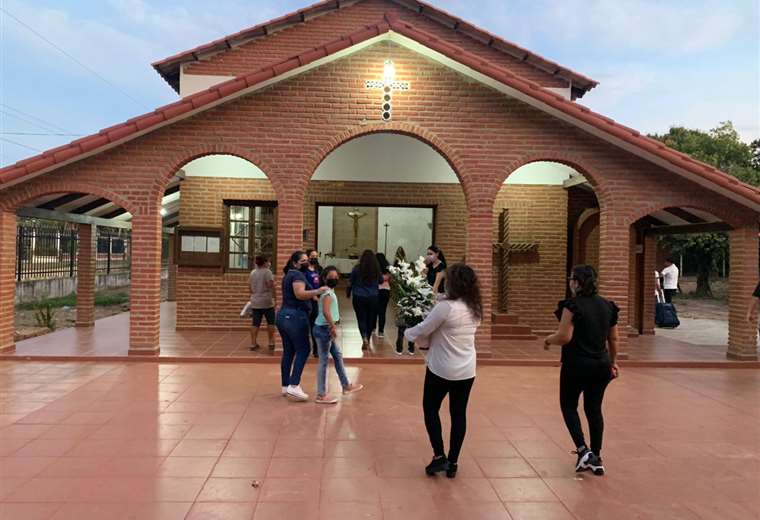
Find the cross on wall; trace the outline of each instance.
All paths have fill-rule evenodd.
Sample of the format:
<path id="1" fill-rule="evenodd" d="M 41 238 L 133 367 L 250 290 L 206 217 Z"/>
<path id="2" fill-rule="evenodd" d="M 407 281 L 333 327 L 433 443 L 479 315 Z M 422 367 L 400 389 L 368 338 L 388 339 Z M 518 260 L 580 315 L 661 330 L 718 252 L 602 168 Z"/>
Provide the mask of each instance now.
<path id="1" fill-rule="evenodd" d="M 392 109 L 393 93 L 396 91 L 409 91 L 411 88 L 411 83 L 404 81 L 395 81 L 395 68 L 392 60 L 386 60 L 384 68 L 384 80 L 365 80 L 365 86 L 367 89 L 378 90 L 382 90 L 381 116 L 383 121 L 390 121 L 392 118 Z"/>

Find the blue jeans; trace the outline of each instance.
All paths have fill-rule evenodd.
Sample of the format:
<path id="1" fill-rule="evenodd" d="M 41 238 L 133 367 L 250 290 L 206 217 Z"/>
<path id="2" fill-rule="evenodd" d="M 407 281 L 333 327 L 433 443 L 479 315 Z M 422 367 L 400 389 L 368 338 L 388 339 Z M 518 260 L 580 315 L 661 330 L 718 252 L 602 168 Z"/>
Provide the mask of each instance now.
<path id="1" fill-rule="evenodd" d="M 310 352 L 309 316 L 308 312 L 291 308 L 282 308 L 277 315 L 276 324 L 283 342 L 283 353 L 281 363 L 282 386 L 300 385 L 301 376 Z"/>
<path id="2" fill-rule="evenodd" d="M 328 354 L 332 356 L 337 374 L 342 386 L 347 387 L 350 383 L 346 375 L 341 350 L 335 339 L 331 337 L 329 327 L 316 325 L 313 330 L 317 345 L 319 357 L 319 363 L 317 373 L 317 391 L 319 395 L 325 395 L 327 387 L 327 374 Z"/>

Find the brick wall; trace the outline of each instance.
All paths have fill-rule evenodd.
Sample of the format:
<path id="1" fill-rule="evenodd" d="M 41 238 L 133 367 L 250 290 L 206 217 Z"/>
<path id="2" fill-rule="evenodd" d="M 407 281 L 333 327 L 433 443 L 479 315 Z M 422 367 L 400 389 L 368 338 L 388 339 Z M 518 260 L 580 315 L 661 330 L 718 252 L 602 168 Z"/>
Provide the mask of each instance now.
<path id="1" fill-rule="evenodd" d="M 236 76 L 250 72 L 270 63 L 274 63 L 314 47 L 334 40 L 340 36 L 351 34 L 360 27 L 378 22 L 387 14 L 393 14 L 423 30 L 524 77 L 549 87 L 568 87 L 567 82 L 462 34 L 447 28 L 412 10 L 385 0 L 364 0 L 358 4 L 314 18 L 302 24 L 278 31 L 272 34 L 203 60 L 185 65 L 185 73 L 191 74 Z"/>
<path id="2" fill-rule="evenodd" d="M 552 313 L 556 308 L 557 302 L 565 297 L 567 226 L 567 191 L 560 186 L 504 185 L 498 193 L 493 213 L 493 241 L 496 242 L 498 235 L 498 217 L 503 209 L 509 209 L 510 223 L 510 242 L 538 243 L 538 255 L 512 255 L 509 269 L 507 309 L 509 313 L 518 315 L 521 321 L 538 330 L 548 330 L 556 327 L 556 320 Z M 494 280 L 497 280 L 496 267 L 494 267 Z M 493 292 L 494 304 L 498 293 Z"/>

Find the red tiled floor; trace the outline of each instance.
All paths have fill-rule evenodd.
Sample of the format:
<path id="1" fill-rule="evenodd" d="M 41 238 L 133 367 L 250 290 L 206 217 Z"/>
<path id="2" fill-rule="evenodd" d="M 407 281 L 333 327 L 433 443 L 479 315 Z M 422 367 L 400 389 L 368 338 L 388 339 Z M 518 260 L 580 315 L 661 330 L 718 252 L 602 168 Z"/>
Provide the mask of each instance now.
<path id="1" fill-rule="evenodd" d="M 98 320 L 93 328 L 67 328 L 45 335 L 18 342 L 15 351 L 5 355 L 17 357 L 31 356 L 80 357 L 127 357 L 129 313 L 123 313 Z M 250 337 L 246 330 L 199 331 L 175 330 L 176 302 L 163 302 L 161 308 L 160 358 L 217 358 L 264 359 L 273 357 L 266 348 L 256 352 L 249 351 Z M 699 362 L 726 363 L 726 345 L 702 345 L 668 337 L 672 334 L 638 336 L 631 339 L 627 352 L 631 361 L 654 362 Z M 363 352 L 355 317 L 349 300 L 341 296 L 341 307 L 344 311 L 339 328 L 338 339 L 346 359 L 367 358 L 398 359 L 395 354 L 396 328 L 389 325 L 385 338 L 373 338 L 370 350 Z M 550 351 L 543 350 L 542 339 L 528 341 L 512 340 L 484 340 L 480 346 L 489 351 L 492 359 L 519 362 L 533 361 L 554 362 L 558 360 L 560 350 L 554 346 Z M 166 388 L 166 398 L 187 388 L 184 384 Z M 40 399 L 55 399 L 55 394 L 46 395 L 41 392 Z M 37 390 L 38 385 L 28 382 L 27 391 Z M 337 386 L 336 376 L 331 369 L 329 375 L 333 384 Z M 406 360 L 423 358 L 419 352 L 414 358 L 404 355 L 401 359 Z M 241 328 L 247 325 L 246 320 L 241 320 Z M 95 421 L 99 417 L 93 416 L 90 420 Z M 280 346 L 274 356 L 279 356 Z M 0 413 L 8 413 L 0 409 Z"/>
<path id="2" fill-rule="evenodd" d="M 759 371 L 735 369 L 624 369 L 622 377 L 610 386 L 605 403 L 606 432 L 604 453 L 608 474 L 603 478 L 573 472 L 572 446 L 557 405 L 557 368 L 480 367 L 469 410 L 468 429 L 457 479 L 427 478 L 422 471 L 431 454 L 420 413 L 422 366 L 384 365 L 353 367 L 353 376 L 368 388 L 330 408 L 290 402 L 280 397 L 278 367 L 263 365 L 0 362 L 1 403 L 25 410 L 29 393 L 14 390 L 14 380 L 24 388 L 33 380 L 36 394 L 56 386 L 58 397 L 15 417 L 0 428 L 0 519 L 111 519 L 250 518 L 484 519 L 742 519 L 760 516 L 760 446 Z M 315 365 L 310 363 L 302 381 L 307 393 L 315 389 Z"/>

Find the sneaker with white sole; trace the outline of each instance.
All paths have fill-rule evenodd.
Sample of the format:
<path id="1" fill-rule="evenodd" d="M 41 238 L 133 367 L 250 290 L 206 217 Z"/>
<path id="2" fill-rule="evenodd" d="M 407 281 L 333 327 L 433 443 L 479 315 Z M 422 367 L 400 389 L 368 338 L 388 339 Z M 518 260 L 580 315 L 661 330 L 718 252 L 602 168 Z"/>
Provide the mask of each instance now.
<path id="1" fill-rule="evenodd" d="M 315 403 L 320 404 L 336 404 L 338 401 L 338 399 L 330 395 L 318 395 L 315 400 Z"/>
<path id="2" fill-rule="evenodd" d="M 605 469 L 601 458 L 592 452 L 587 462 L 587 467 L 591 470 L 594 475 L 601 476 L 605 475 Z"/>
<path id="3" fill-rule="evenodd" d="M 343 394 L 346 395 L 352 394 L 361 391 L 364 387 L 364 385 L 360 384 L 354 383 L 342 388 L 343 389 Z"/>
<path id="4" fill-rule="evenodd" d="M 287 389 L 286 393 L 288 398 L 294 401 L 301 402 L 308 401 L 309 397 L 301 388 L 300 385 L 290 385 Z"/>
<path id="5" fill-rule="evenodd" d="M 593 456 L 593 452 L 586 447 L 584 447 L 574 452 L 578 456 L 574 471 L 578 472 L 582 472 L 591 468 L 588 463 L 590 458 Z"/>

